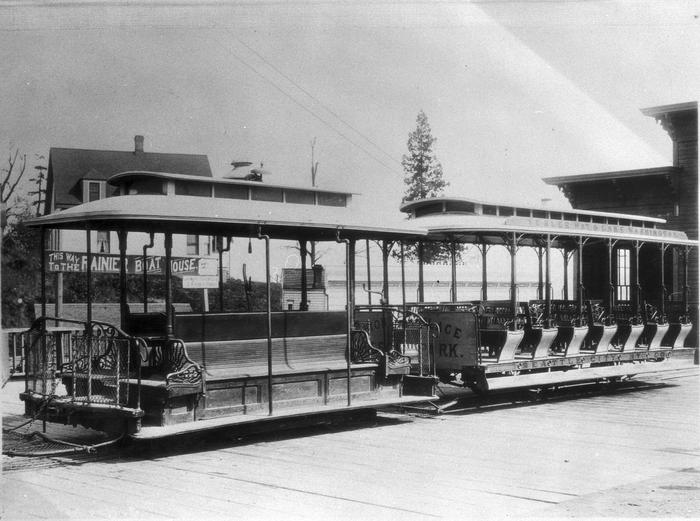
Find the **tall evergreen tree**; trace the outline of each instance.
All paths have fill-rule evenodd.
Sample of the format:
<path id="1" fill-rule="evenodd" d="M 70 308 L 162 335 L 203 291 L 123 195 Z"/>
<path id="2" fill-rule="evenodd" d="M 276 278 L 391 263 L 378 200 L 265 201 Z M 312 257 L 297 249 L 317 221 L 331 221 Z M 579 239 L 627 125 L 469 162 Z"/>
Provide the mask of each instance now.
<path id="1" fill-rule="evenodd" d="M 408 143 L 408 154 L 402 155 L 402 164 L 404 171 L 404 182 L 407 187 L 402 201 L 411 201 L 440 195 L 448 184 L 443 178 L 442 166 L 433 152 L 433 144 L 437 141 L 432 135 L 426 114 L 421 109 L 416 119 L 416 128 L 409 134 Z"/>
<path id="2" fill-rule="evenodd" d="M 407 186 L 403 198 L 403 202 L 439 196 L 449 184 L 444 180 L 442 167 L 433 150 L 433 146 L 436 141 L 432 134 L 426 114 L 421 110 L 418 114 L 416 120 L 416 127 L 409 135 L 407 145 L 409 153 L 402 156 L 402 163 L 404 171 L 404 182 Z M 445 243 L 425 242 L 420 246 L 416 244 L 407 244 L 405 251 L 406 258 L 412 261 L 416 261 L 421 257 L 423 263 L 442 262 L 447 262 L 451 260 L 451 246 Z M 422 282 L 422 268 L 419 275 Z M 458 248 L 457 254 L 458 258 L 461 248 Z M 398 257 L 397 253 L 393 252 L 394 258 Z"/>

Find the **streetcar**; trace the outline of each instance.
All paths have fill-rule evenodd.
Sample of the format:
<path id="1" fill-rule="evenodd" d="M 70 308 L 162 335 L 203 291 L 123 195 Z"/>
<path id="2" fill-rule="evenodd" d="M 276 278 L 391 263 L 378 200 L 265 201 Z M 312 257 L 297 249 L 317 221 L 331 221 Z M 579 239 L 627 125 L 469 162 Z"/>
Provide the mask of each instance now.
<path id="1" fill-rule="evenodd" d="M 451 259 L 451 297 L 443 302 L 423 302 L 423 285 L 419 286 L 419 302 L 402 302 L 402 309 L 423 321 L 438 325 L 439 336 L 431 363 L 435 375 L 443 382 L 466 386 L 479 393 L 524 387 L 538 389 L 587 382 L 611 382 L 649 372 L 675 370 L 697 364 L 697 334 L 689 301 L 688 260 L 690 249 L 698 246 L 682 232 L 663 228 L 664 219 L 608 212 L 539 208 L 493 203 L 464 198 L 436 197 L 404 203 L 400 209 L 416 227 L 428 231 L 428 237 L 416 241 L 420 252 L 428 240 L 448 246 Z M 482 279 L 480 300 L 459 300 L 455 260 L 460 247 L 467 244 L 477 247 L 481 255 Z M 510 298 L 502 300 L 489 299 L 487 253 L 491 247 L 505 247 L 510 257 Z M 538 255 L 540 276 L 537 298 L 520 299 L 518 250 L 531 247 Z M 367 318 L 356 317 L 378 344 L 385 334 L 382 328 L 392 322 L 395 338 L 405 339 L 404 323 L 409 315 L 384 321 L 377 310 L 363 310 Z M 552 251 L 558 249 L 564 257 L 564 294 L 555 297 L 552 286 Z M 573 257 L 574 275 L 572 295 L 568 287 L 568 265 Z M 672 276 L 681 291 L 669 291 Z M 423 366 L 422 362 L 413 358 L 413 367 Z"/>
<path id="2" fill-rule="evenodd" d="M 85 235 L 86 256 L 90 259 L 94 231 L 116 232 L 119 241 L 120 323 L 111 324 L 92 319 L 91 262 L 87 261 L 87 316 L 68 342 L 48 327 L 71 321 L 46 315 L 47 255 L 42 255 L 42 315 L 26 334 L 26 389 L 21 395 L 27 414 L 54 421 L 124 432 L 135 438 L 154 438 L 232 426 L 294 421 L 323 415 L 435 401 L 438 382 L 468 387 L 481 394 L 500 389 L 539 388 L 593 381 L 609 382 L 649 372 L 678 370 L 696 364 L 697 351 L 687 283 L 687 253 L 698 245 L 681 232 L 663 228 L 663 219 L 604 212 L 534 208 L 482 202 L 471 199 L 439 197 L 404 203 L 391 220 L 353 211 L 350 194 L 272 185 L 258 180 L 208 178 L 161 172 L 123 172 L 110 178 L 119 195 L 34 219 L 31 224 L 41 230 L 42 250 L 46 250 L 51 229 L 81 230 Z M 221 245 L 233 238 L 264 243 L 267 298 L 265 312 L 229 312 L 221 306 L 210 313 L 176 310 L 173 301 L 173 238 L 177 234 L 217 236 Z M 327 241 L 345 244 L 346 304 L 340 311 L 271 310 L 270 242 L 289 239 L 299 244 L 302 278 L 306 272 L 306 249 L 309 241 Z M 410 243 L 420 250 L 430 242 L 450 246 L 452 266 L 451 295 L 445 302 L 426 302 L 420 278 L 418 299 L 407 299 L 404 248 Z M 128 238 L 150 236 L 143 250 L 144 281 L 154 234 L 163 237 L 165 301 L 161 312 L 135 307 L 126 292 Z M 381 244 L 384 276 L 380 304 L 356 303 L 356 243 L 367 239 Z M 476 245 L 482 253 L 482 291 L 479 300 L 459 300 L 455 258 L 460 244 Z M 488 252 L 491 247 L 504 247 L 510 255 L 510 290 L 508 300 L 488 299 Z M 543 277 L 536 299 L 521 299 L 518 282 L 518 249 L 536 248 Z M 551 278 L 553 248 L 573 257 L 575 285 L 558 298 L 553 294 Z M 388 303 L 388 265 L 392 250 L 398 246 L 402 270 L 402 302 Z M 668 291 L 669 277 L 682 278 L 682 292 Z M 220 296 L 223 282 L 221 251 L 219 246 Z M 423 256 L 418 254 L 418 270 L 422 274 Z"/>
<path id="3" fill-rule="evenodd" d="M 212 178 L 160 172 L 123 172 L 109 179 L 119 194 L 35 219 L 32 224 L 41 230 L 42 254 L 42 314 L 26 334 L 26 389 L 21 395 L 27 414 L 54 421 L 125 433 L 135 438 L 155 438 L 225 427 L 294 420 L 436 399 L 433 375 L 412 370 L 410 358 L 391 346 L 382 349 L 372 344 L 367 332 L 353 327 L 353 267 L 356 240 L 396 241 L 426 235 L 423 231 L 405 225 L 397 215 L 396 223 L 378 224 L 352 210 L 351 194 L 273 185 L 254 180 Z M 173 272 L 180 260 L 173 257 L 173 236 L 185 234 L 219 237 L 219 282 L 223 281 L 222 244 L 236 238 L 265 245 L 266 311 L 230 312 L 221 307 L 210 312 L 177 311 L 173 302 Z M 347 276 L 345 309 L 337 311 L 272 310 L 270 248 L 274 240 L 296 241 L 302 253 L 310 240 L 342 243 L 346 251 Z M 87 296 L 86 321 L 47 316 L 47 248 L 50 229 L 78 230 L 85 234 Z M 91 250 L 96 232 L 117 232 L 120 255 L 111 261 L 119 268 L 120 318 L 118 325 L 93 319 L 92 270 L 99 255 Z M 156 235 L 161 237 L 165 255 L 161 262 L 165 283 L 165 307 L 157 311 L 134 306 L 127 294 L 127 240 L 146 238 L 141 265 L 147 285 L 147 265 L 155 263 L 148 253 Z M 436 335 L 426 323 L 421 351 L 430 352 Z M 71 325 L 77 328 L 68 341 L 48 326 Z M 302 278 L 306 272 L 305 254 L 301 254 Z"/>

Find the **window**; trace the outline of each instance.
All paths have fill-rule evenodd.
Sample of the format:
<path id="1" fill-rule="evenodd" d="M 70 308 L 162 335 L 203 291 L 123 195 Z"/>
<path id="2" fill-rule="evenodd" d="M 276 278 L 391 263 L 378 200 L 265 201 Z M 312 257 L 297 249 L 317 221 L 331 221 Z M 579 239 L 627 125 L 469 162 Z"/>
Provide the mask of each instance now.
<path id="1" fill-rule="evenodd" d="M 97 253 L 110 253 L 110 231 L 97 231 Z"/>
<path id="2" fill-rule="evenodd" d="M 318 205 L 328 206 L 345 207 L 347 203 L 345 194 L 339 193 L 327 193 L 320 192 L 318 195 Z"/>
<path id="3" fill-rule="evenodd" d="M 211 185 L 201 182 L 185 182 L 177 181 L 175 184 L 175 194 L 178 195 L 202 197 L 211 197 Z"/>
<path id="4" fill-rule="evenodd" d="M 52 229 L 49 234 L 48 241 L 48 250 L 60 250 L 61 246 L 61 230 L 57 229 Z"/>
<path id="5" fill-rule="evenodd" d="M 617 300 L 630 300 L 630 290 L 631 268 L 630 261 L 631 251 L 627 249 L 618 249 L 616 257 L 617 259 L 616 269 L 617 267 L 616 290 L 616 294 Z"/>
<path id="6" fill-rule="evenodd" d="M 186 244 L 186 255 L 199 255 L 199 235 L 187 235 Z"/>
<path id="7" fill-rule="evenodd" d="M 99 200 L 105 197 L 105 190 L 106 186 L 104 181 L 87 180 L 83 180 L 83 202 L 90 202 Z"/>

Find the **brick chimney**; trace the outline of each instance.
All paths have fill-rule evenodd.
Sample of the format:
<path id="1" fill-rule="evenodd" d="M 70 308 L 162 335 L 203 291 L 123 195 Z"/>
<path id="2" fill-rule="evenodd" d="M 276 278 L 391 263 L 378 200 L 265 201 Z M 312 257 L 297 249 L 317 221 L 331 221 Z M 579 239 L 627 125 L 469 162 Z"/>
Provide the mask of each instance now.
<path id="1" fill-rule="evenodd" d="M 134 142 L 135 146 L 134 153 L 143 153 L 144 151 L 144 136 L 140 135 L 135 135 L 134 138 Z"/>
<path id="2" fill-rule="evenodd" d="M 323 266 L 317 264 L 312 267 L 313 273 L 313 283 L 312 285 L 313 289 L 325 289 L 324 270 Z"/>

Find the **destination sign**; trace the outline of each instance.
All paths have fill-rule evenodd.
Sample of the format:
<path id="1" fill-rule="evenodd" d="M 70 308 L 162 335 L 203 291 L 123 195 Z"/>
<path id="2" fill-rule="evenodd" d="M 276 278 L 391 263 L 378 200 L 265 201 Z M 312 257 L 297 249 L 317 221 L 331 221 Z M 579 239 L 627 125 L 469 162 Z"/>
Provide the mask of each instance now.
<path id="1" fill-rule="evenodd" d="M 430 322 L 439 324 L 440 330 L 435 349 L 435 363 L 437 369 L 457 371 L 466 366 L 474 366 L 478 364 L 477 355 L 476 317 L 471 313 L 460 311 L 426 311 L 421 315 Z"/>
<path id="2" fill-rule="evenodd" d="M 68 273 L 72 272 L 81 273 L 87 272 L 88 262 L 93 273 L 119 273 L 121 268 L 121 260 L 119 255 L 102 254 L 94 253 L 89 256 L 84 252 L 48 251 L 46 257 L 47 272 L 57 272 Z M 217 265 L 215 260 L 192 257 L 173 257 L 171 261 L 171 270 L 174 275 L 190 274 L 188 275 L 212 274 L 212 264 Z M 164 274 L 165 257 L 159 256 L 146 256 L 144 265 L 144 257 L 136 255 L 126 255 L 126 274 L 141 274 L 144 270 L 149 274 Z"/>

